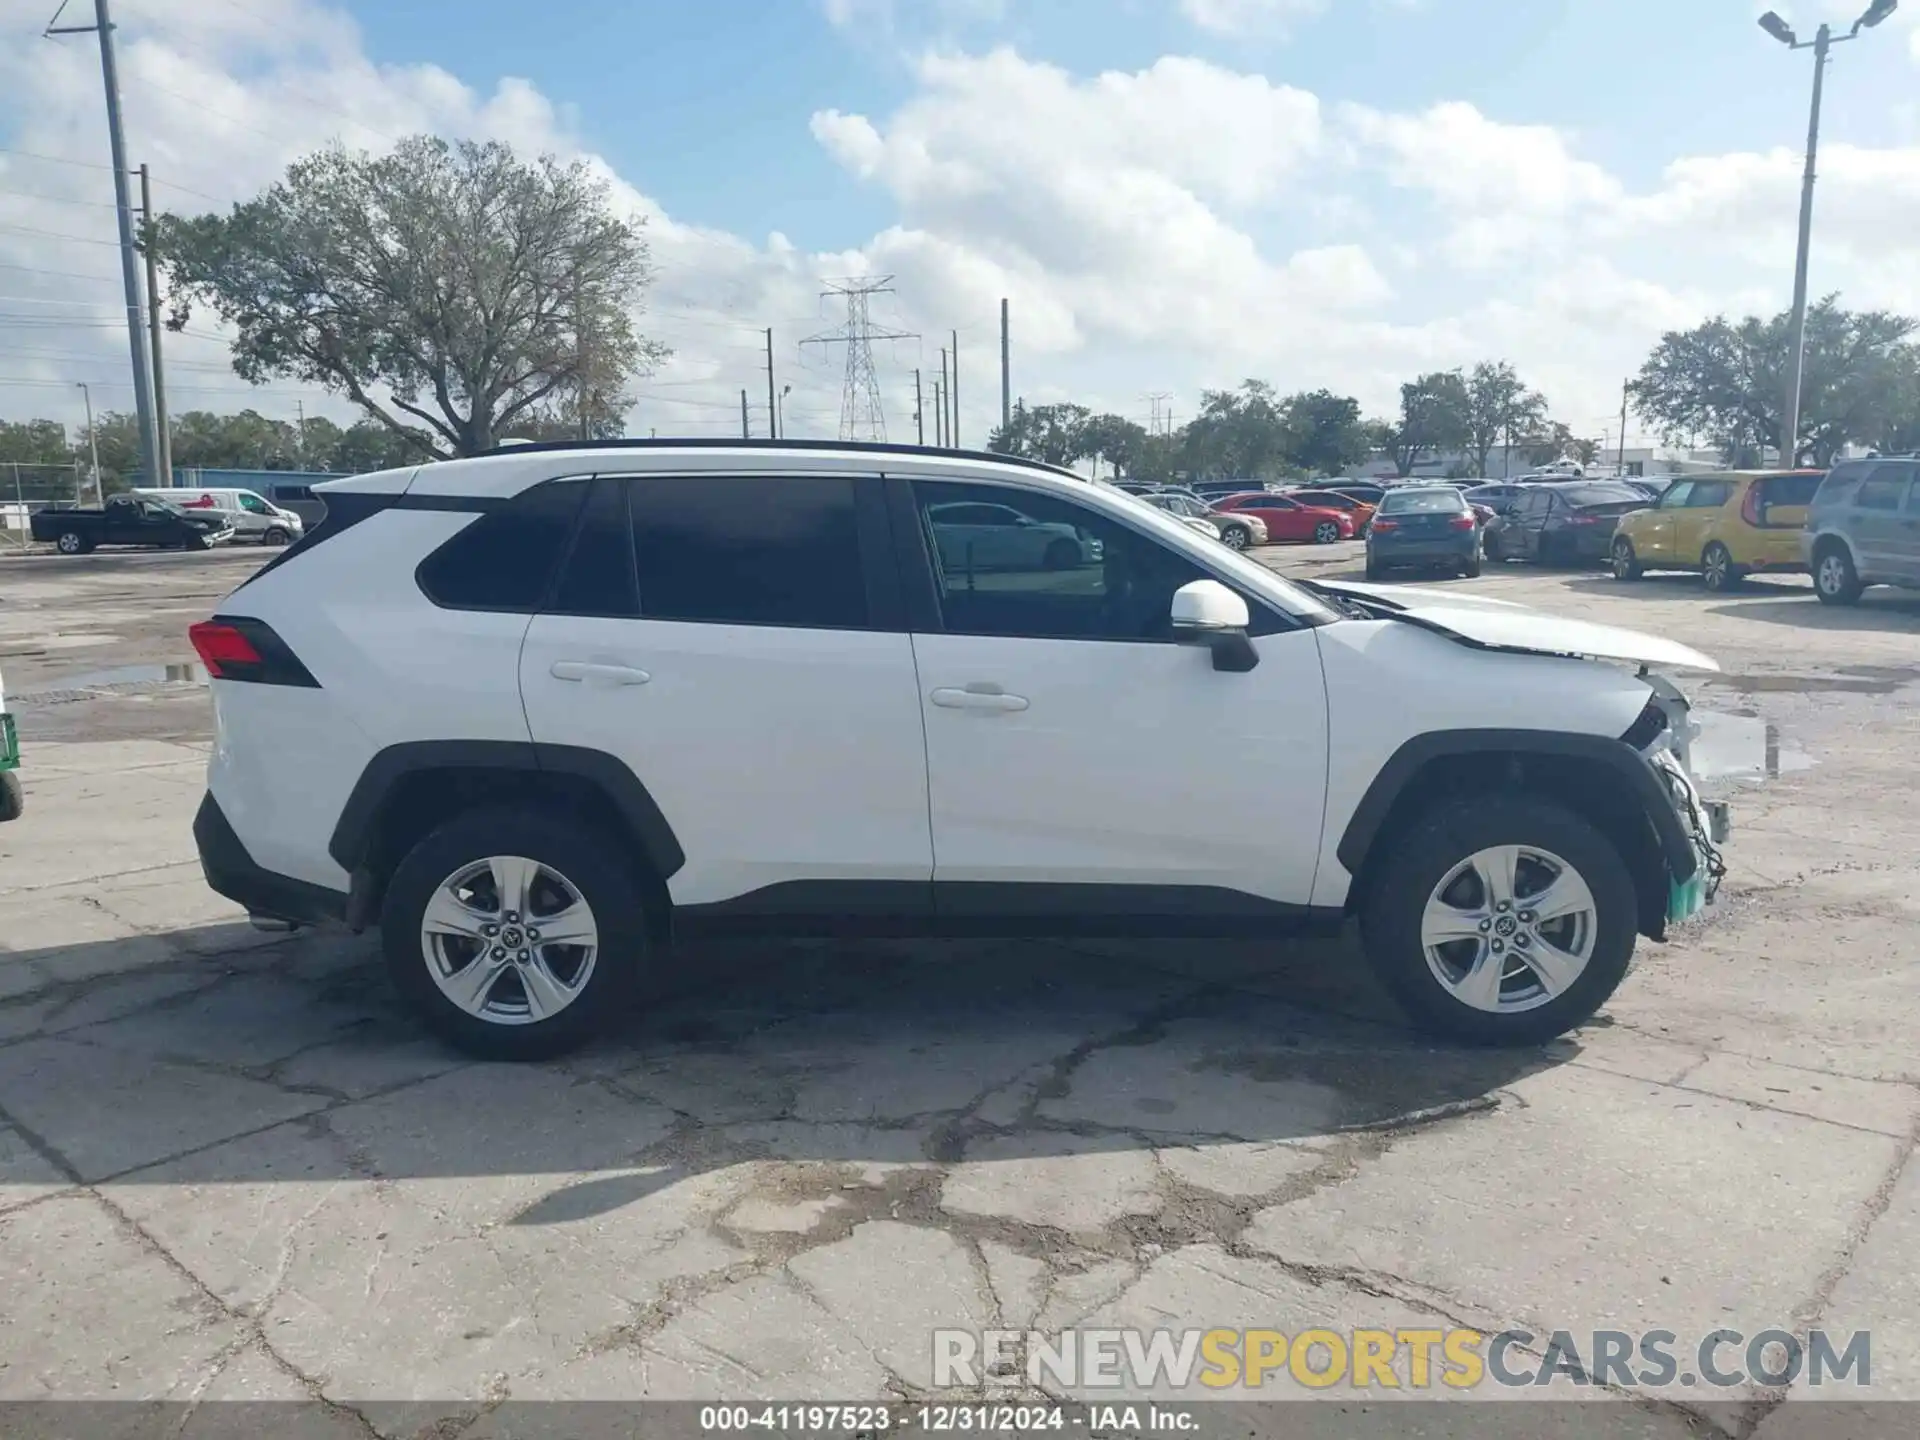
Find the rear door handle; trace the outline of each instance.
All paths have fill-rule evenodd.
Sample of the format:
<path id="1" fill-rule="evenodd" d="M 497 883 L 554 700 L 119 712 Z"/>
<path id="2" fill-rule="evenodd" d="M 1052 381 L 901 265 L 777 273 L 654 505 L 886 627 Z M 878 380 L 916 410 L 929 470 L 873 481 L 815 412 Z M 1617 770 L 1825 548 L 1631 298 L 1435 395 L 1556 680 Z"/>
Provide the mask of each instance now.
<path id="1" fill-rule="evenodd" d="M 1005 693 L 996 687 L 990 689 L 982 685 L 971 685 L 964 689 L 952 688 L 937 688 L 930 693 L 931 703 L 942 708 L 1006 713 L 1023 711 L 1030 707 L 1027 697 Z"/>
<path id="2" fill-rule="evenodd" d="M 647 684 L 651 678 L 649 673 L 633 667 L 607 663 L 563 660 L 554 662 L 550 668 L 550 674 L 557 679 L 581 683 L 600 688 Z"/>

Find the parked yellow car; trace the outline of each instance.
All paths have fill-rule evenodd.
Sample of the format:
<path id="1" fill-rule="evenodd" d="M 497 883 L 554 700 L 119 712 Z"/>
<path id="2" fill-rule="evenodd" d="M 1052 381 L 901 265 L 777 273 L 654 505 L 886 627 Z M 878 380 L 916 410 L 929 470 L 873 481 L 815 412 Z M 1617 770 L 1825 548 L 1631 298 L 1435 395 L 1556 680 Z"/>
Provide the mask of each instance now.
<path id="1" fill-rule="evenodd" d="M 1620 517 L 1611 548 L 1611 571 L 1618 580 L 1632 580 L 1651 570 L 1682 570 L 1699 572 L 1708 591 L 1724 591 L 1755 571 L 1806 572 L 1800 540 L 1809 505 L 1824 473 L 1813 469 L 1782 472 L 1725 472 L 1681 478 L 1652 507 Z"/>

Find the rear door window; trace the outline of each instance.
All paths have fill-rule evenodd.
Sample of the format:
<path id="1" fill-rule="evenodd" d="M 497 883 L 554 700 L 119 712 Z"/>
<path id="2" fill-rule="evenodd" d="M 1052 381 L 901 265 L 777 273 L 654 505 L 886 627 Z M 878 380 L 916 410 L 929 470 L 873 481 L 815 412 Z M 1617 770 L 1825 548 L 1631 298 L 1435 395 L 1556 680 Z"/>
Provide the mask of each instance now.
<path id="1" fill-rule="evenodd" d="M 1685 503 L 1688 508 L 1719 508 L 1725 504 L 1732 491 L 1732 481 L 1696 481 Z"/>
<path id="2" fill-rule="evenodd" d="M 1898 464 L 1879 464 L 1859 485 L 1855 498 L 1856 507 L 1864 510 L 1890 512 L 1900 510 L 1914 466 Z"/>

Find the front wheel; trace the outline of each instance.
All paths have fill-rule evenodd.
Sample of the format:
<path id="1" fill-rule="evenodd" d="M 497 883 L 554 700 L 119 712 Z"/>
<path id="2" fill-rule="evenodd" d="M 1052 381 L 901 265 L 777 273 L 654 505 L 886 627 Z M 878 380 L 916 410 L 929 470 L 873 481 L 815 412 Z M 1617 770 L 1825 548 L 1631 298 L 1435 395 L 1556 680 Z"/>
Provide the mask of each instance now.
<path id="1" fill-rule="evenodd" d="M 1847 550 L 1839 543 L 1827 543 L 1816 555 L 1814 570 L 1814 589 L 1820 601 L 1833 605 L 1848 606 L 1858 603 L 1865 588 Z"/>
<path id="2" fill-rule="evenodd" d="M 79 532 L 65 531 L 56 538 L 56 549 L 63 555 L 75 556 L 86 553 L 92 548 L 88 538 Z"/>
<path id="3" fill-rule="evenodd" d="M 517 1061 L 549 1058 L 579 1045 L 623 1011 L 645 960 L 647 935 L 641 898 L 617 840 L 536 809 L 503 808 L 463 814 L 429 834 L 400 862 L 389 885 L 382 913 L 383 951 L 394 986 L 431 1029 L 456 1048 L 483 1059 Z"/>
<path id="4" fill-rule="evenodd" d="M 24 810 L 24 791 L 18 772 L 14 770 L 0 771 L 0 822 L 18 819 Z"/>
<path id="5" fill-rule="evenodd" d="M 1464 578 L 1478 578 L 1482 573 L 1482 560 L 1480 555 L 1476 554 L 1473 558 L 1462 565 L 1459 573 Z"/>
<path id="6" fill-rule="evenodd" d="M 1616 580 L 1631 581 L 1641 578 L 1643 571 L 1631 542 L 1624 538 L 1616 538 L 1611 549 L 1611 573 Z"/>
<path id="7" fill-rule="evenodd" d="M 1228 547 L 1238 551 L 1245 551 L 1251 545 L 1251 533 L 1243 526 L 1230 526 L 1225 529 L 1222 536 L 1223 541 Z"/>
<path id="8" fill-rule="evenodd" d="M 1370 883 L 1361 921 L 1368 956 L 1379 977 L 1420 1028 L 1468 1043 L 1510 1045 L 1540 1044 L 1590 1019 L 1614 992 L 1629 967 L 1638 928 L 1637 897 L 1631 874 L 1612 843 L 1585 820 L 1557 803 L 1515 794 L 1493 794 L 1453 803 L 1416 823 L 1395 845 Z"/>
<path id="9" fill-rule="evenodd" d="M 1314 542 L 1318 544 L 1329 544 L 1337 542 L 1340 538 L 1340 532 L 1337 524 L 1330 521 L 1323 521 L 1316 525 L 1313 535 Z"/>
<path id="10" fill-rule="evenodd" d="M 1708 545 L 1702 555 L 1702 573 L 1704 589 L 1717 593 L 1727 591 L 1739 585 L 1745 574 L 1733 561 L 1731 554 L 1723 544 L 1715 542 Z"/>

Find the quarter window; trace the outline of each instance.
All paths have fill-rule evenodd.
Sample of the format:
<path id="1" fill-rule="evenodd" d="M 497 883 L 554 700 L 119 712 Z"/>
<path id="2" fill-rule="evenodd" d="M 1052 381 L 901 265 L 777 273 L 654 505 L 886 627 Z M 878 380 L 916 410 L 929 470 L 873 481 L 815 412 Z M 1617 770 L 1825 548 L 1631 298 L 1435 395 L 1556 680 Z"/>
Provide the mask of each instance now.
<path id="1" fill-rule="evenodd" d="M 1855 501 L 1857 508 L 1879 511 L 1895 511 L 1899 509 L 1908 483 L 1910 467 L 1895 465 L 1880 465 L 1859 486 Z"/>
<path id="2" fill-rule="evenodd" d="M 431 601 L 444 608 L 533 612 L 540 607 L 564 551 L 587 486 L 582 480 L 543 483 L 525 492 L 504 507 L 478 517 L 424 559 L 416 572 L 417 582 Z"/>
<path id="3" fill-rule="evenodd" d="M 712 623 L 836 629 L 864 628 L 870 621 L 852 478 L 824 476 L 704 476 L 637 478 L 628 485 L 641 614 L 648 619 Z"/>

